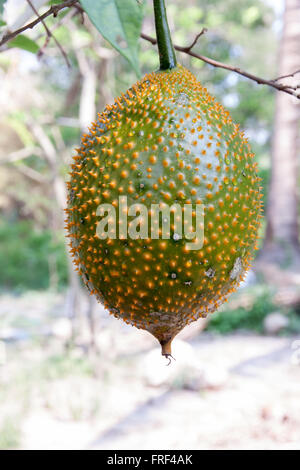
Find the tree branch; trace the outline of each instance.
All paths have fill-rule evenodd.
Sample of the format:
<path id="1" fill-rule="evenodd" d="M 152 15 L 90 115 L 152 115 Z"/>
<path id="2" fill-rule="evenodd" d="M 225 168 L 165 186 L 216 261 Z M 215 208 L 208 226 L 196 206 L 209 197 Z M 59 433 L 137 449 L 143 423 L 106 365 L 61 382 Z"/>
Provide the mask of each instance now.
<path id="1" fill-rule="evenodd" d="M 215 67 L 220 68 L 234 72 L 249 79 L 254 81 L 258 84 L 267 85 L 273 88 L 281 91 L 300 99 L 300 95 L 299 86 L 285 85 L 277 82 L 279 79 L 294 76 L 298 71 L 283 77 L 279 77 L 274 80 L 267 80 L 245 71 L 237 67 L 232 66 L 215 60 L 194 52 L 191 49 L 196 43 L 202 33 L 203 29 L 196 37 L 191 46 L 186 47 L 180 46 L 174 44 L 174 48 L 178 51 L 183 52 L 187 54 L 211 65 Z M 154 45 L 157 43 L 156 39 L 147 35 L 142 33 L 140 37 Z"/>
<path id="2" fill-rule="evenodd" d="M 177 51 L 185 53 L 217 68 L 221 68 L 238 74 L 258 83 L 256 84 L 266 85 L 300 99 L 300 84 L 295 86 L 281 83 L 278 82 L 285 78 L 293 77 L 298 73 L 300 73 L 300 69 L 299 69 L 292 73 L 273 79 L 268 80 L 257 76 L 234 66 L 220 62 L 200 54 L 193 52 L 193 48 L 199 39 L 207 30 L 204 28 L 197 34 L 190 46 L 184 46 L 174 45 L 174 47 Z M 67 0 L 58 5 L 53 5 L 42 15 L 38 16 L 38 18 L 30 23 L 15 31 L 6 33 L 0 41 L 0 47 L 28 29 L 31 29 L 42 21 L 45 27 L 44 19 L 51 15 L 55 17 L 62 9 L 67 8 L 76 7 L 81 12 L 83 11 L 78 0 Z M 140 37 L 154 45 L 157 44 L 157 40 L 154 38 L 142 33 Z M 52 34 L 48 28 L 47 34 Z M 68 61 L 63 50 L 62 52 L 67 61 Z M 60 49 L 61 50 L 60 44 L 57 44 Z"/>
<path id="3" fill-rule="evenodd" d="M 52 33 L 48 27 L 45 22 L 41 17 L 35 7 L 31 1 L 32 0 L 27 0 L 27 2 L 40 20 L 44 27 L 47 35 L 47 38 L 45 43 L 46 47 L 51 38 L 53 38 L 56 44 L 65 60 L 68 67 L 71 68 L 71 65 L 67 56 L 63 48 L 59 42 Z M 41 55 L 41 48 L 40 50 L 38 55 Z"/>
<path id="4" fill-rule="evenodd" d="M 66 0 L 60 4 L 54 5 L 51 6 L 49 10 L 47 10 L 44 14 L 39 16 L 37 19 L 12 32 L 8 32 L 8 33 L 4 35 L 0 41 L 0 47 L 20 34 L 29 29 L 33 28 L 42 21 L 49 16 L 53 15 L 55 18 L 59 12 L 63 9 L 65 8 L 69 8 L 76 5 L 78 1 L 79 0 Z"/>
<path id="5" fill-rule="evenodd" d="M 44 43 L 40 48 L 37 54 L 39 56 L 37 57 L 42 57 L 49 43 L 50 39 L 50 37 L 52 36 L 53 38 L 53 32 L 61 26 L 62 24 L 67 23 L 70 18 L 72 18 L 78 14 L 78 10 L 74 11 L 71 9 L 70 9 L 67 14 L 58 21 L 57 22 L 53 27 L 51 31 L 51 35 L 51 36 L 50 36 L 47 35 Z"/>

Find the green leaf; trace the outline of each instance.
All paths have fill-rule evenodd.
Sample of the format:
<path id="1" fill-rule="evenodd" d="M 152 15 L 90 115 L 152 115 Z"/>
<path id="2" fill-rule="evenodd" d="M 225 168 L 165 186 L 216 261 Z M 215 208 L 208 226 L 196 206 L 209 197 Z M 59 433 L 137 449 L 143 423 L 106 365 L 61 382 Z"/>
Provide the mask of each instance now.
<path id="1" fill-rule="evenodd" d="M 10 47 L 16 47 L 31 52 L 35 54 L 39 51 L 39 47 L 36 42 L 35 42 L 26 36 L 21 34 L 20 34 L 9 42 L 8 45 Z"/>
<path id="2" fill-rule="evenodd" d="M 90 19 L 105 39 L 119 52 L 129 61 L 138 75 L 140 75 L 138 61 L 138 41 L 140 34 L 143 16 L 143 2 L 139 0 L 80 0 L 83 7 Z"/>

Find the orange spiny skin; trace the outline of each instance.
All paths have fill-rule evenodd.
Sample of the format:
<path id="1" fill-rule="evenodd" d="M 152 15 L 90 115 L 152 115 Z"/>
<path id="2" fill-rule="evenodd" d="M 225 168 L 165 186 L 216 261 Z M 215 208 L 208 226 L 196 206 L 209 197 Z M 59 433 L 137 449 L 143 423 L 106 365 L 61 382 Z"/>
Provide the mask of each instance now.
<path id="1" fill-rule="evenodd" d="M 68 189 L 67 226 L 70 238 L 71 253 L 86 286 L 115 316 L 139 328 L 146 329 L 158 339 L 167 354 L 172 339 L 185 325 L 215 310 L 238 285 L 250 264 L 257 237 L 261 209 L 259 179 L 249 144 L 229 114 L 185 68 L 179 66 L 171 71 L 151 73 L 131 88 L 111 106 L 107 107 L 84 137 L 75 157 Z M 113 203 L 118 216 L 119 196 L 127 196 L 128 204 L 143 203 L 149 210 L 152 203 L 205 204 L 204 245 L 200 250 L 186 250 L 186 240 L 162 239 L 100 239 L 95 232 L 100 218 L 95 214 L 100 203 Z"/>

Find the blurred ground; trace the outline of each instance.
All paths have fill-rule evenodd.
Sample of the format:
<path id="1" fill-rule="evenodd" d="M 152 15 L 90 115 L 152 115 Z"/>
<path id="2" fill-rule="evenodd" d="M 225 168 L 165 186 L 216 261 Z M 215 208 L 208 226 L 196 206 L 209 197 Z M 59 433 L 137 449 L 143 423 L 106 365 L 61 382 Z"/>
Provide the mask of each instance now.
<path id="1" fill-rule="evenodd" d="M 73 346 L 68 345 L 72 325 L 70 321 L 62 317 L 64 310 L 64 296 L 56 294 L 28 292 L 18 297 L 4 295 L 0 299 L 0 448 L 45 449 L 243 449 L 300 449 L 300 373 L 296 337 L 269 337 L 246 333 L 217 336 L 203 332 L 195 335 L 195 325 L 181 337 L 190 337 L 189 341 L 178 340 L 174 345 L 175 360 L 168 368 L 154 340 L 146 333 L 127 326 L 111 317 L 98 305 L 96 312 L 100 315 L 99 330 L 95 332 L 99 351 L 90 350 L 89 328 L 78 319 L 75 323 L 80 333 Z"/>

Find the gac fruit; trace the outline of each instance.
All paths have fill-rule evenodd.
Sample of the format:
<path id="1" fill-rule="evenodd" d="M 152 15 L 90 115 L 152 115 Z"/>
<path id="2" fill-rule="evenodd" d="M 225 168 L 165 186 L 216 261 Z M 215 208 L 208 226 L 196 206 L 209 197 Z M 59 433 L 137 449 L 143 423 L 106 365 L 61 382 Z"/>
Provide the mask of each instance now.
<path id="1" fill-rule="evenodd" d="M 123 319 L 127 323 L 146 330 L 156 337 L 162 347 L 162 355 L 171 355 L 171 341 L 184 326 L 217 309 L 238 286 L 250 264 L 257 237 L 261 210 L 259 180 L 253 154 L 238 125 L 234 124 L 229 113 L 207 91 L 186 68 L 178 66 L 170 70 L 155 72 L 147 75 L 102 112 L 83 139 L 74 159 L 68 191 L 67 225 L 74 262 L 87 288 L 115 317 Z M 137 238 L 100 238 L 97 229 L 100 218 L 97 211 L 100 204 L 111 204 L 115 209 L 118 221 L 120 206 L 120 196 L 127 196 L 127 205 L 139 203 L 147 207 L 149 219 L 152 204 L 162 204 L 197 205 L 202 204 L 204 208 L 204 235 L 202 249 L 187 250 L 187 240 L 173 232 L 171 226 L 169 239 Z"/>

